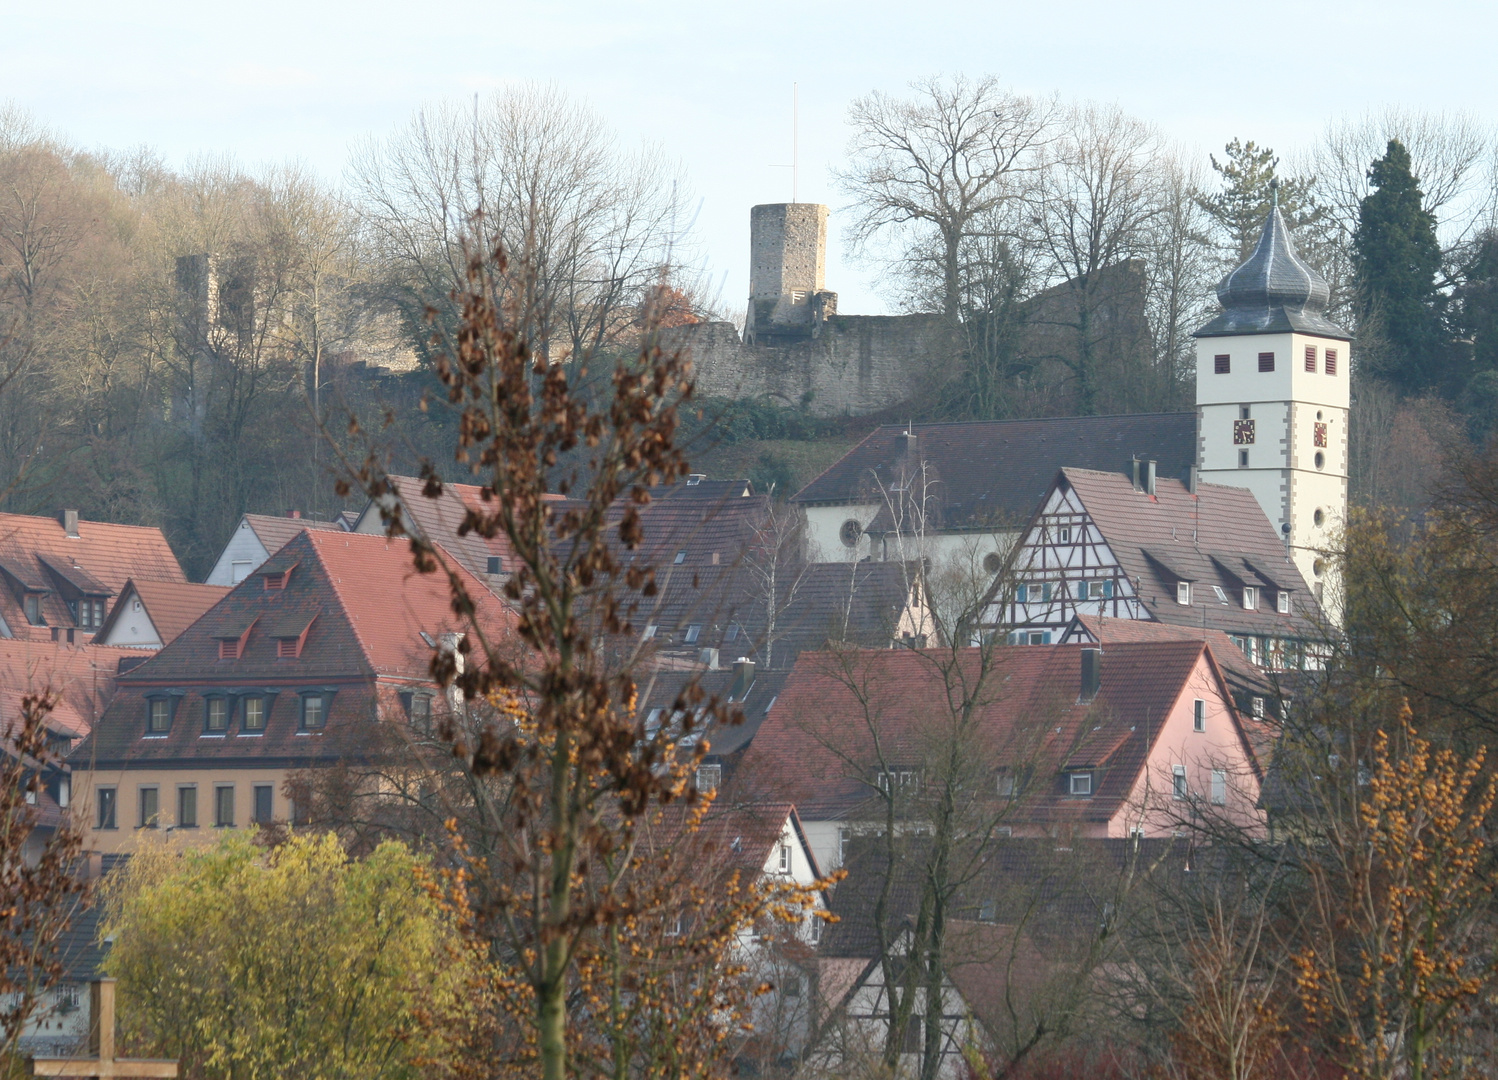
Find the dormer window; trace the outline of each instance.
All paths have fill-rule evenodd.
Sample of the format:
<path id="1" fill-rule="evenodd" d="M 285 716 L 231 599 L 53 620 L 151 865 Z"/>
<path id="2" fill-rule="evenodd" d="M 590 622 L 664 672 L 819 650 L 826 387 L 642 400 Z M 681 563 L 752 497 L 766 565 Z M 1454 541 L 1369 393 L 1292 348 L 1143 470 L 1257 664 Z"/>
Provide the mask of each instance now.
<path id="1" fill-rule="evenodd" d="M 44 625 L 41 607 L 41 595 L 36 593 L 29 593 L 25 595 L 23 604 L 25 617 L 31 625 Z"/>
<path id="2" fill-rule="evenodd" d="M 1242 597 L 1243 608 L 1246 610 L 1257 610 L 1258 606 L 1258 588 L 1250 586 L 1245 586 L 1243 590 Z"/>
<path id="3" fill-rule="evenodd" d="M 1290 614 L 1291 609 L 1290 600 L 1290 592 L 1282 590 L 1276 594 L 1276 608 L 1279 614 Z"/>
<path id="4" fill-rule="evenodd" d="M 147 700 L 147 708 L 146 727 L 148 735 L 165 735 L 170 729 L 176 700 L 170 697 L 154 697 Z"/>
<path id="5" fill-rule="evenodd" d="M 1191 602 L 1191 583 L 1188 581 L 1178 581 L 1176 591 L 1176 601 L 1179 605 L 1186 606 L 1190 606 Z"/>
<path id="6" fill-rule="evenodd" d="M 237 639 L 220 639 L 218 655 L 218 659 L 238 659 L 240 655 L 241 642 Z"/>
<path id="7" fill-rule="evenodd" d="M 289 582 L 289 578 L 293 568 L 289 567 L 283 571 L 263 574 L 263 587 L 265 591 L 275 591 L 284 590 Z"/>
<path id="8" fill-rule="evenodd" d="M 1093 777 L 1091 772 L 1074 772 L 1069 775 L 1069 795 L 1076 797 L 1090 797 L 1093 792 Z"/>

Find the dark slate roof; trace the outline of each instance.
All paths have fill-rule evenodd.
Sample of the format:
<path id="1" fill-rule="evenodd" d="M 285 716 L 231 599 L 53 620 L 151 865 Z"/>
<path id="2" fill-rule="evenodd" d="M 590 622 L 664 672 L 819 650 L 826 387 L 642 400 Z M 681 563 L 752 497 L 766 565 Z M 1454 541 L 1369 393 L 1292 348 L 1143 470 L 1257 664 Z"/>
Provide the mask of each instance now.
<path id="1" fill-rule="evenodd" d="M 1321 615 L 1311 592 L 1251 490 L 1200 482 L 1194 494 L 1176 479 L 1159 479 L 1153 496 L 1134 488 L 1130 478 L 1117 473 L 1064 469 L 1058 483 L 1070 484 L 1151 615 L 1158 621 L 1197 628 L 1204 625 L 1233 634 L 1318 640 Z M 1240 602 L 1243 585 L 1292 592 L 1292 614 L 1277 614 L 1271 596 L 1262 598 L 1257 610 L 1245 610 Z M 1175 602 L 1177 580 L 1193 582 L 1193 605 L 1184 607 Z M 1217 601 L 1210 588 L 1215 585 L 1223 589 L 1227 601 Z"/>
<path id="2" fill-rule="evenodd" d="M 1223 311 L 1194 334 L 1199 337 L 1298 332 L 1351 341 L 1351 335 L 1324 317 L 1330 294 L 1327 282 L 1298 256 L 1291 233 L 1276 204 L 1271 210 L 1253 255 L 1218 284 L 1217 292 Z"/>
<path id="3" fill-rule="evenodd" d="M 1188 841 L 1164 839 L 1073 839 L 1067 847 L 1059 847 L 1054 839 L 1005 839 L 990 841 L 985 848 L 966 849 L 960 844 L 953 850 L 954 876 L 962 880 L 950 903 L 949 918 L 971 921 L 981 919 L 1002 925 L 1021 923 L 1043 938 L 1081 928 L 1095 930 L 1126 889 L 1125 875 L 1140 872 L 1176 874 L 1185 870 L 1192 854 Z M 848 837 L 845 849 L 845 878 L 832 889 L 829 909 L 838 919 L 827 926 L 818 953 L 824 958 L 874 958 L 879 954 L 875 911 L 888 866 L 884 840 L 878 837 Z M 896 931 L 917 914 L 930 841 L 920 837 L 908 837 L 898 855 L 888 907 L 887 931 Z M 985 958 L 965 957 L 967 963 Z"/>
<path id="4" fill-rule="evenodd" d="M 890 487 L 913 462 L 924 461 L 936 482 L 937 528 L 1018 528 L 1027 520 L 1062 466 L 1128 472 L 1132 458 L 1156 460 L 1160 476 L 1183 476 L 1196 459 L 1196 413 L 1174 413 L 881 426 L 793 497 L 795 503 L 878 503 L 878 482 Z M 877 520 L 871 531 L 882 530 Z"/>
<path id="5" fill-rule="evenodd" d="M 739 724 L 710 725 L 704 734 L 709 744 L 708 760 L 720 760 L 741 751 L 750 744 L 775 703 L 790 673 L 789 669 L 767 670 L 755 665 L 746 691 L 736 685 L 738 673 L 732 663 L 726 662 L 724 667 L 706 671 L 662 670 L 641 678 L 639 709 L 646 715 L 655 708 L 670 710 L 685 687 L 695 680 L 705 694 L 733 706 L 743 717 Z"/>

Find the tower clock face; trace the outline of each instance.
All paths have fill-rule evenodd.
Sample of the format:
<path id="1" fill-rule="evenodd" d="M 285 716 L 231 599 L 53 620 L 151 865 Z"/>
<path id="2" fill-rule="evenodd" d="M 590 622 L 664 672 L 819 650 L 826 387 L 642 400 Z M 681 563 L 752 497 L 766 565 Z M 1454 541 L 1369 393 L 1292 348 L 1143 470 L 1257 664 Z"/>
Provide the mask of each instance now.
<path id="1" fill-rule="evenodd" d="M 1239 419 L 1234 421 L 1233 438 L 1235 445 L 1252 445 L 1255 441 L 1255 421 L 1251 419 Z"/>
<path id="2" fill-rule="evenodd" d="M 1328 448 L 1328 439 L 1327 424 L 1323 422 L 1316 422 L 1313 427 L 1313 445 L 1317 448 Z"/>

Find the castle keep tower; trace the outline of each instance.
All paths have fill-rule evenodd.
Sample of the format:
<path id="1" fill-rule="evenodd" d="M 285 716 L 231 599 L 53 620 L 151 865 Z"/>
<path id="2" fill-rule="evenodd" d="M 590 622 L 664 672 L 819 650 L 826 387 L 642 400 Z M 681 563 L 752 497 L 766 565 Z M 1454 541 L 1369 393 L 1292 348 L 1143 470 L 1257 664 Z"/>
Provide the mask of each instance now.
<path id="1" fill-rule="evenodd" d="M 1300 259 L 1276 202 L 1266 219 L 1263 234 L 1252 256 L 1223 280 L 1217 291 L 1223 312 L 1196 332 L 1199 475 L 1203 481 L 1250 488 L 1283 537 L 1302 575 L 1328 607 L 1336 609 L 1339 586 L 1321 551 L 1331 546 L 1346 518 L 1348 487 L 1349 343 L 1352 336 L 1324 317 L 1330 291 L 1324 279 Z"/>
<path id="2" fill-rule="evenodd" d="M 812 336 L 824 319 L 836 311 L 836 294 L 825 290 L 826 228 L 829 208 L 820 204 L 791 203 L 758 205 L 751 208 L 751 292 L 745 330 L 746 342 Z"/>

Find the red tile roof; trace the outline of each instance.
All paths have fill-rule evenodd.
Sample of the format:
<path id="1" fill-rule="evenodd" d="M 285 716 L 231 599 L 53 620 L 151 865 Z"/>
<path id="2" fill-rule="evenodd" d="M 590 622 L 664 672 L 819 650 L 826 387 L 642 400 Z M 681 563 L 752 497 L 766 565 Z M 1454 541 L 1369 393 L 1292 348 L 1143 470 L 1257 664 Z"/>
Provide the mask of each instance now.
<path id="1" fill-rule="evenodd" d="M 230 587 L 180 582 L 135 581 L 131 579 L 115 601 L 97 637 L 105 638 L 133 596 L 138 597 L 164 645 L 173 640 L 231 591 Z"/>
<path id="2" fill-rule="evenodd" d="M 1079 702 L 1082 646 L 1066 645 L 998 648 L 975 707 L 977 718 L 971 746 L 964 751 L 986 768 L 1033 768 L 1040 788 L 1026 814 L 1037 820 L 1109 821 L 1123 806 L 1159 732 L 1159 724 L 1176 702 L 1207 648 L 1199 641 L 1115 643 L 1102 651 L 1102 689 L 1093 703 Z M 942 666 L 948 666 L 954 685 L 978 686 L 981 650 L 962 650 L 953 666 L 949 655 L 936 651 L 894 649 L 847 654 L 803 653 L 769 715 L 745 755 L 733 783 L 761 797 L 791 798 L 806 817 L 842 817 L 873 795 L 876 731 L 887 768 L 918 768 L 934 739 L 953 723 Z M 1063 768 L 1102 770 L 1091 799 L 1067 799 L 1053 780 Z"/>
<path id="3" fill-rule="evenodd" d="M 142 650 L 88 645 L 68 645 L 47 640 L 0 639 L 0 685 L 22 694 L 50 688 L 59 693 L 68 706 L 62 726 L 76 727 L 75 735 L 81 737 L 102 714 L 114 694 L 121 659 L 138 660 L 142 655 Z"/>
<path id="4" fill-rule="evenodd" d="M 324 530 L 303 531 L 173 641 L 120 679 L 120 691 L 91 739 L 74 755 L 106 762 L 177 760 L 199 757 L 290 760 L 358 754 L 368 748 L 377 702 L 389 697 L 377 683 L 431 685 L 429 665 L 434 643 L 446 632 L 468 632 L 471 625 L 453 613 L 443 576 L 415 572 L 408 540 Z M 274 693 L 263 736 L 204 739 L 201 718 L 205 691 L 232 694 Z M 333 694 L 324 731 L 297 739 L 298 692 L 319 689 Z M 170 732 L 163 738 L 142 739 L 146 696 L 154 690 L 170 691 L 178 701 Z M 494 636 L 503 636 L 513 627 L 513 614 L 476 579 L 466 581 L 478 607 L 477 619 Z M 307 631 L 299 656 L 278 656 L 277 633 Z M 220 659 L 220 638 L 238 639 L 249 628 L 238 658 Z M 290 570 L 284 588 L 265 589 L 265 580 Z"/>
<path id="5" fill-rule="evenodd" d="M 15 636 L 50 640 L 52 626 L 76 626 L 59 590 L 77 588 L 117 595 L 129 579 L 186 582 L 185 575 L 159 528 L 79 520 L 77 537 L 68 537 L 57 518 L 0 513 L 0 568 L 30 588 L 49 590 L 41 603 L 46 626 L 31 626 L 26 619 L 18 591 L 9 580 L 0 585 L 0 615 Z"/>
<path id="6" fill-rule="evenodd" d="M 244 518 L 263 546 L 268 554 L 274 554 L 290 540 L 304 530 L 323 530 L 344 531 L 340 522 L 247 513 Z"/>

